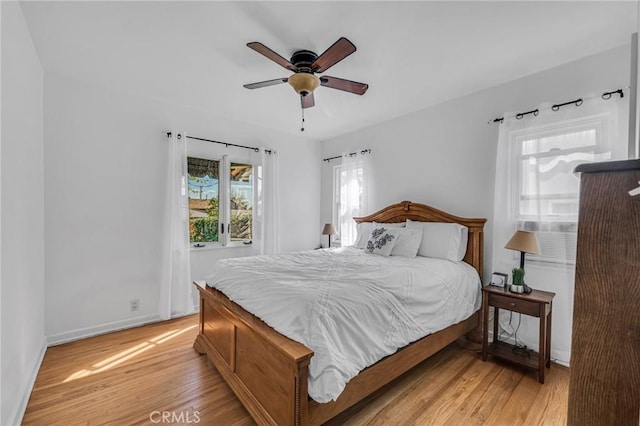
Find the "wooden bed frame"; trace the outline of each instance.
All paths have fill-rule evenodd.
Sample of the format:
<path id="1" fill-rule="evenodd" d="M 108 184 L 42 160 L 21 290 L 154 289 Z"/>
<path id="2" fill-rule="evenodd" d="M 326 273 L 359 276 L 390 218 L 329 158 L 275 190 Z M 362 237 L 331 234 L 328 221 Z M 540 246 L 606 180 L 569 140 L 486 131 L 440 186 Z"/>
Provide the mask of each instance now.
<path id="1" fill-rule="evenodd" d="M 329 420 L 390 382 L 457 339 L 479 327 L 479 311 L 466 320 L 423 338 L 403 348 L 364 370 L 349 382 L 337 401 L 321 404 L 308 398 L 308 366 L 313 353 L 309 348 L 282 335 L 214 289 L 196 285 L 200 293 L 200 329 L 193 348 L 201 354 L 206 354 L 254 419 L 260 425 L 319 425 Z M 405 201 L 389 206 L 369 216 L 354 218 L 357 223 L 373 221 L 381 223 L 392 223 L 403 222 L 407 219 L 418 221 L 459 223 L 468 227 L 468 246 L 464 260 L 475 268 L 482 278 L 483 246 L 483 226 L 487 219 L 473 219 L 457 217 L 425 205 Z"/>

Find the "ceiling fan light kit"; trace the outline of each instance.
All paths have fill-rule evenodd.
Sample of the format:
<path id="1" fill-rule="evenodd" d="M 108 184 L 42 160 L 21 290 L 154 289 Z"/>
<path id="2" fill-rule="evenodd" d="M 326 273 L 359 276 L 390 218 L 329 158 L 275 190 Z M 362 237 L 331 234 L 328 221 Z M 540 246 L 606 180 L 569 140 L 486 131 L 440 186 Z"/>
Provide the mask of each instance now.
<path id="1" fill-rule="evenodd" d="M 303 125 L 301 130 L 304 131 L 304 109 L 315 106 L 313 92 L 320 86 L 327 87 L 360 95 L 364 94 L 368 88 L 368 84 L 327 76 L 317 77 L 314 73 L 323 73 L 331 67 L 356 51 L 355 45 L 345 37 L 341 37 L 323 53 L 319 56 L 308 50 L 300 50 L 295 52 L 289 61 L 274 51 L 259 42 L 249 42 L 247 46 L 288 70 L 295 73 L 287 78 L 281 78 L 243 85 L 248 89 L 255 89 L 288 82 L 300 96 L 303 113 Z"/>
<path id="2" fill-rule="evenodd" d="M 292 75 L 288 78 L 288 82 L 296 92 L 302 96 L 306 96 L 313 93 L 316 88 L 320 85 L 320 79 L 314 75 L 309 73 L 300 72 Z"/>

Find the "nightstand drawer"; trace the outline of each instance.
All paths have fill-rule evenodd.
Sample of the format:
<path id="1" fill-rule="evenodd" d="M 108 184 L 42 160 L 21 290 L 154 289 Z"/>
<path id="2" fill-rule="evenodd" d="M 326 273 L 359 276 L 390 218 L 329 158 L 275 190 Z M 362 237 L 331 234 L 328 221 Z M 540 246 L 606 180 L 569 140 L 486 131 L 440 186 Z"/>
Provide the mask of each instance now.
<path id="1" fill-rule="evenodd" d="M 493 294 L 489 294 L 489 305 L 532 316 L 539 317 L 539 311 L 540 307 L 539 303 L 526 300 L 518 299 L 519 298 Z"/>

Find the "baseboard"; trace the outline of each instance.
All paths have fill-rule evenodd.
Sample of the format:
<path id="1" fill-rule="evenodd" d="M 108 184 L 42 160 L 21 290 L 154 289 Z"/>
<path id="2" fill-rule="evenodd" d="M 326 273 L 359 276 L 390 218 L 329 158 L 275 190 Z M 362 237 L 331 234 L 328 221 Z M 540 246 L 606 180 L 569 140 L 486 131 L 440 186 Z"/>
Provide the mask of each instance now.
<path id="1" fill-rule="evenodd" d="M 162 321 L 158 314 L 150 315 L 133 318 L 121 321 L 117 321 L 104 324 L 98 326 L 79 329 L 53 335 L 47 336 L 47 342 L 48 346 L 53 346 L 70 342 L 86 338 L 108 333 L 136 327 Z M 199 312 L 199 305 L 193 305 L 190 312 L 182 315 L 172 315 L 171 319 L 189 315 Z"/>
<path id="2" fill-rule="evenodd" d="M 82 328 L 48 336 L 47 339 L 48 346 L 53 346 L 103 334 L 144 325 L 155 322 L 161 321 L 160 317 L 156 314 L 152 315 L 142 316 L 125 320 L 112 322 L 93 327 Z"/>
<path id="3" fill-rule="evenodd" d="M 14 420 L 8 424 L 17 425 L 21 425 L 36 379 L 44 358 L 47 348 L 46 339 L 43 339 L 39 353 L 30 373 L 25 387 L 22 391 L 19 405 L 11 418 Z"/>
<path id="4" fill-rule="evenodd" d="M 551 352 L 551 357 L 552 361 L 558 364 L 566 367 L 570 367 L 569 361 L 570 359 L 570 352 L 564 351 L 556 351 L 552 349 Z"/>

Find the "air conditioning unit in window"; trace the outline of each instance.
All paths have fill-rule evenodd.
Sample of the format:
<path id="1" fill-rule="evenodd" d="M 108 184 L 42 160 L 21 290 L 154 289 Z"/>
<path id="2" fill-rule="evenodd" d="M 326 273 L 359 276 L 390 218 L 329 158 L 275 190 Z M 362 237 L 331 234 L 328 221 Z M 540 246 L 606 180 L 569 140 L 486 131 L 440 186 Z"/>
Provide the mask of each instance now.
<path id="1" fill-rule="evenodd" d="M 533 260 L 550 262 L 575 264 L 576 257 L 577 237 L 577 233 L 573 232 L 542 232 L 538 231 L 536 234 L 541 253 L 540 255 L 529 255 L 529 259 Z"/>

